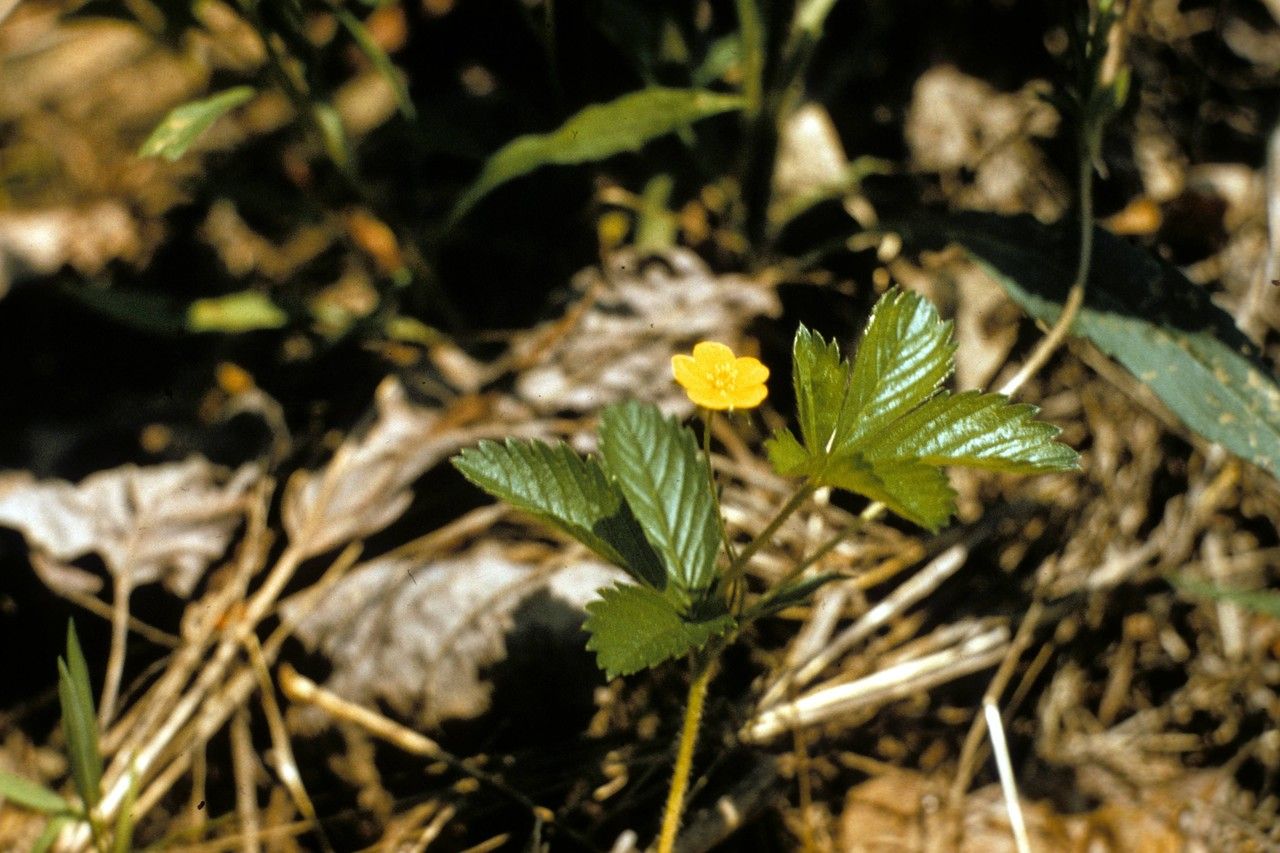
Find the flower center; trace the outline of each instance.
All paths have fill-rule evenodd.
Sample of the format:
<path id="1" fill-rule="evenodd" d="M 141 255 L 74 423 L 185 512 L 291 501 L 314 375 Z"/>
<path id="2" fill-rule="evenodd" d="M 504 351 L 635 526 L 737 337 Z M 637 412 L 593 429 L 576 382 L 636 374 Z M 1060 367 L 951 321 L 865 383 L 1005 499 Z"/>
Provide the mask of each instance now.
<path id="1" fill-rule="evenodd" d="M 737 376 L 736 365 L 729 363 L 717 365 L 710 370 L 710 383 L 717 391 L 726 392 L 733 390 L 736 386 Z"/>

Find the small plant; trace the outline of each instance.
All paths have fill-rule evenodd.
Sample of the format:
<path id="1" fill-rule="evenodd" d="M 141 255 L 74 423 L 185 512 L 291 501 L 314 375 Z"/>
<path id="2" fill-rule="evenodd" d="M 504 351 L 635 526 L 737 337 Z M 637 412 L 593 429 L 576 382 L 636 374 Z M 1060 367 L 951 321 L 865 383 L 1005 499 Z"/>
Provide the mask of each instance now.
<path id="1" fill-rule="evenodd" d="M 132 794 L 122 807 L 114 827 L 104 826 L 94 812 L 100 798 L 103 758 L 99 749 L 95 707 L 92 697 L 87 665 L 72 622 L 68 621 L 66 658 L 58 658 L 58 693 L 62 716 L 61 724 L 65 739 L 72 779 L 78 800 L 66 798 L 44 786 L 17 775 L 0 771 L 0 795 L 13 803 L 49 815 L 49 822 L 32 849 L 36 853 L 47 850 L 70 824 L 79 823 L 87 830 L 95 848 L 103 853 L 124 853 L 132 849 L 133 821 Z"/>
<path id="2" fill-rule="evenodd" d="M 693 675 L 658 847 L 664 853 L 674 848 L 706 691 L 720 654 L 752 621 L 805 598 L 833 576 L 804 577 L 804 572 L 858 527 L 856 523 L 799 561 L 779 584 L 755 597 L 745 596 L 742 578 L 750 559 L 820 486 L 843 489 L 871 499 L 859 524 L 889 510 L 933 532 L 952 516 L 955 496 L 942 469 L 951 464 L 1021 474 L 1075 469 L 1077 453 L 1054 440 L 1058 428 L 1032 419 L 1037 409 L 993 393 L 950 393 L 940 387 L 955 367 L 951 328 L 923 298 L 894 289 L 876 304 L 855 358 L 844 358 L 837 344 L 801 327 L 795 336 L 792 368 L 799 432 L 781 428 L 765 444 L 770 463 L 781 474 L 799 480 L 795 491 L 761 532 L 739 548 L 726 534 L 709 455 L 711 424 L 716 412 L 752 408 L 764 401 L 769 370 L 754 358 L 737 357 L 723 344 L 705 342 L 673 360 L 673 374 L 699 408 L 704 426 L 701 449 L 693 431 L 648 404 L 632 401 L 610 406 L 601 415 L 598 456 L 582 456 L 565 445 L 528 441 L 485 442 L 456 456 L 452 463 L 475 485 L 569 534 L 629 574 L 633 582 L 605 588 L 588 608 L 588 646 L 610 678 L 652 668 L 676 657 L 689 657 Z"/>

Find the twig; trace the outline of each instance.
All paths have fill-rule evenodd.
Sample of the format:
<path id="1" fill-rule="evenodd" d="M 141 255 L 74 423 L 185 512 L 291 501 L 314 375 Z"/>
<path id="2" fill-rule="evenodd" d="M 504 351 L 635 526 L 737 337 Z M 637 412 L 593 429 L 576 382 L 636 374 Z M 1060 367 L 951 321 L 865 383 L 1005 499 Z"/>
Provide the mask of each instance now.
<path id="1" fill-rule="evenodd" d="M 105 729 L 113 718 L 123 672 L 127 642 L 129 615 L 129 603 L 132 587 L 132 577 L 129 571 L 125 570 L 114 576 L 110 645 L 98 717 L 100 729 Z"/>
<path id="2" fill-rule="evenodd" d="M 1001 626 L 979 633 L 953 648 L 887 668 L 855 681 L 816 690 L 792 702 L 766 710 L 740 732 L 740 738 L 747 743 L 764 743 L 793 727 L 814 725 L 868 706 L 900 698 L 993 665 L 1004 655 L 1009 636 L 1007 629 Z"/>
<path id="3" fill-rule="evenodd" d="M 994 701 L 984 699 L 983 706 L 992 745 L 995 755 L 999 777 L 1017 849 L 1021 853 L 1031 853 L 1031 850 L 1012 766 L 1009 755 L 1002 722 L 999 710 Z"/>
<path id="4" fill-rule="evenodd" d="M 868 610 L 859 620 L 836 636 L 816 654 L 799 666 L 779 677 L 760 700 L 759 707 L 768 708 L 778 703 L 789 690 L 807 685 L 819 674 L 851 648 L 868 637 L 892 618 L 927 595 L 958 570 L 968 558 L 969 545 L 961 543 L 946 550 L 899 587 L 888 597 Z"/>
<path id="5" fill-rule="evenodd" d="M 261 848 L 259 840 L 261 825 L 256 783 L 257 759 L 253 746 L 247 709 L 242 707 L 237 709 L 231 720 L 230 729 L 233 769 L 235 780 L 236 810 L 241 830 L 241 853 L 260 853 Z"/>
<path id="6" fill-rule="evenodd" d="M 1018 662 L 1028 646 L 1045 608 L 1038 599 L 1032 602 L 997 671 L 984 693 L 984 702 L 998 702 L 1014 671 Z M 974 720 L 962 746 L 956 775 L 949 793 L 950 804 L 954 808 L 960 803 L 969 785 L 976 766 L 976 755 L 982 741 L 984 721 L 982 715 L 977 715 Z"/>

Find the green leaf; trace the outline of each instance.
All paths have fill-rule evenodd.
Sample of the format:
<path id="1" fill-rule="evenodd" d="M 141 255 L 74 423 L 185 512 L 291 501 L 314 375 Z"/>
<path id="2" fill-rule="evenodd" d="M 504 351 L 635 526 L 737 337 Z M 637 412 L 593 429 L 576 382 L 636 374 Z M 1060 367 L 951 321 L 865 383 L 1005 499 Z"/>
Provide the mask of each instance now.
<path id="1" fill-rule="evenodd" d="M 769 616 L 793 606 L 805 604 L 815 592 L 823 586 L 842 577 L 839 572 L 827 572 L 799 578 L 777 588 L 750 606 L 743 618 L 745 622 Z"/>
<path id="2" fill-rule="evenodd" d="M 800 324 L 793 345 L 793 384 L 796 396 L 797 416 L 805 446 L 811 450 L 828 452 L 851 428 L 853 413 L 848 411 L 847 404 L 851 374 L 848 364 L 842 360 L 839 347 L 834 341 L 829 342 Z"/>
<path id="3" fill-rule="evenodd" d="M 806 476 L 813 484 L 838 487 L 881 502 L 898 514 L 933 531 L 947 521 L 953 509 L 954 495 L 940 467 L 958 465 L 1021 473 L 1067 470 L 1076 467 L 1076 452 L 1054 441 L 1058 428 L 1034 420 L 1035 407 L 1009 403 L 1002 395 L 968 393 L 953 396 L 939 387 L 953 369 L 955 348 L 950 336 L 951 324 L 942 321 L 927 300 L 895 289 L 885 294 L 873 309 L 864 338 L 852 362 L 842 358 L 838 346 L 800 326 L 793 349 L 793 375 L 801 440 L 787 429 L 778 430 L 765 444 L 772 465 L 784 476 Z"/>
<path id="4" fill-rule="evenodd" d="M 64 828 L 73 818 L 66 815 L 57 815 L 50 818 L 44 829 L 33 844 L 32 853 L 47 853 L 52 847 Z"/>
<path id="5" fill-rule="evenodd" d="M 584 108 L 551 133 L 520 136 L 490 156 L 477 178 L 458 200 L 450 216 L 450 223 L 456 223 L 480 200 L 498 186 L 548 165 L 568 165 L 599 161 L 624 152 L 639 150 L 645 143 L 714 115 L 741 108 L 742 98 L 701 90 L 689 90 L 654 87 L 625 95 L 613 101 Z"/>
<path id="6" fill-rule="evenodd" d="M 401 75 L 386 53 L 357 18 L 344 8 L 336 7 L 333 11 L 339 21 L 348 31 L 360 50 L 392 87 L 401 113 L 407 119 L 413 120 L 417 115 Z"/>
<path id="7" fill-rule="evenodd" d="M 833 449 L 837 453 L 849 449 L 934 395 L 954 368 L 955 345 L 951 339 L 952 324 L 941 320 L 931 303 L 918 295 L 895 288 L 889 291 L 877 302 L 853 361 L 849 392 Z"/>
<path id="8" fill-rule="evenodd" d="M 33 810 L 51 814 L 58 814 L 70 812 L 72 807 L 63 797 L 43 785 L 12 773 L 0 770 L 0 796 L 10 802 Z"/>
<path id="9" fill-rule="evenodd" d="M 711 638 L 724 635 L 735 627 L 734 619 L 726 613 L 698 621 L 688 621 L 680 615 L 671 601 L 661 593 L 650 588 L 628 585 L 617 585 L 600 590 L 601 597 L 587 605 L 588 618 L 583 628 L 591 635 L 586 648 L 596 653 L 598 666 L 611 678 L 640 671 L 704 646 Z"/>
<path id="10" fill-rule="evenodd" d="M 186 103 L 171 110 L 153 131 L 139 149 L 138 156 L 143 157 L 159 156 L 171 162 L 180 159 L 194 142 L 219 118 L 232 109 L 249 101 L 256 93 L 251 86 L 238 86 L 206 98 Z"/>
<path id="11" fill-rule="evenodd" d="M 88 808 L 93 808 L 99 800 L 102 769 L 102 758 L 98 748 L 98 738 L 93 703 L 86 690 L 80 686 L 65 660 L 58 658 L 59 678 L 58 691 L 62 714 L 62 726 L 67 745 L 69 762 L 77 791 Z"/>
<path id="12" fill-rule="evenodd" d="M 1185 577 L 1172 577 L 1169 581 L 1179 590 L 1193 596 L 1229 602 L 1251 611 L 1280 619 L 1280 591 L 1272 590 L 1243 590 L 1227 588 Z"/>
<path id="13" fill-rule="evenodd" d="M 1230 316 L 1211 301 L 1207 292 L 1144 251 L 1101 229 L 1095 232 L 1095 253 L 1085 303 L 1071 328 L 1121 364 L 1157 395 L 1191 429 L 1280 478 L 1280 386 L 1256 347 L 1236 328 Z M 1005 218 L 988 215 L 968 215 L 934 226 L 903 228 L 921 246 L 949 240 L 963 245 L 1031 316 L 1049 325 L 1057 319 L 1072 276 L 1075 244 L 1027 218 Z"/>
<path id="14" fill-rule="evenodd" d="M 599 433 L 602 457 L 608 471 L 618 485 L 647 538 L 666 566 L 668 577 L 678 589 L 703 594 L 715 580 L 715 561 L 721 542 L 707 463 L 699 452 L 694 434 L 672 418 L 665 417 L 655 406 L 632 401 L 610 406 L 603 411 Z"/>
<path id="15" fill-rule="evenodd" d="M 605 559 L 621 567 L 639 582 L 662 590 L 666 585 L 666 573 L 617 486 L 611 482 L 597 460 L 580 456 L 565 444 L 549 445 L 542 442 L 509 440 L 504 443 L 483 440 L 477 447 L 464 450 L 452 459 L 452 464 L 474 485 L 574 537 Z"/>
<path id="16" fill-rule="evenodd" d="M 818 479 L 820 483 L 853 492 L 883 503 L 893 512 L 931 531 L 936 531 L 949 519 L 953 511 L 955 494 L 942 470 L 914 459 L 867 459 L 857 454 L 838 457 L 824 471 Z"/>
<path id="17" fill-rule="evenodd" d="M 280 328 L 287 323 L 288 317 L 269 297 L 259 291 L 247 290 L 220 297 L 197 300 L 189 306 L 186 323 L 189 330 L 195 332 L 209 332 L 240 333 L 259 330 Z"/>
<path id="18" fill-rule="evenodd" d="M 113 836 L 112 853 L 128 853 L 134 848 L 132 844 L 135 824 L 135 808 L 139 785 L 139 776 L 132 766 L 129 772 L 129 785 L 125 797 L 120 805 Z"/>
<path id="19" fill-rule="evenodd" d="M 1054 440 L 1060 431 L 1056 426 L 1033 419 L 1038 409 L 1030 404 L 1012 404 L 1001 394 L 968 391 L 957 395 L 941 394 L 899 419 L 859 447 L 861 453 L 872 459 L 917 459 L 931 465 L 956 465 L 1014 473 L 1033 473 L 1068 470 L 1078 467 L 1078 455 L 1070 448 Z"/>

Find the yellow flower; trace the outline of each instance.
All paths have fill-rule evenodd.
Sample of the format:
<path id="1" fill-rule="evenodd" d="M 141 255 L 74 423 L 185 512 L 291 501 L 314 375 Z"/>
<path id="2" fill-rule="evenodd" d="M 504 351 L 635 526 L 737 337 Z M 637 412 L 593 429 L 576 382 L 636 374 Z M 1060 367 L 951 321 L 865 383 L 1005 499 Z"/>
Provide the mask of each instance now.
<path id="1" fill-rule="evenodd" d="M 758 360 L 751 357 L 736 357 L 728 346 L 715 342 L 700 342 L 694 347 L 692 355 L 679 354 L 672 357 L 673 377 L 685 390 L 690 400 L 699 406 L 713 410 L 727 410 L 755 408 L 767 397 L 766 381 L 770 370 Z"/>

